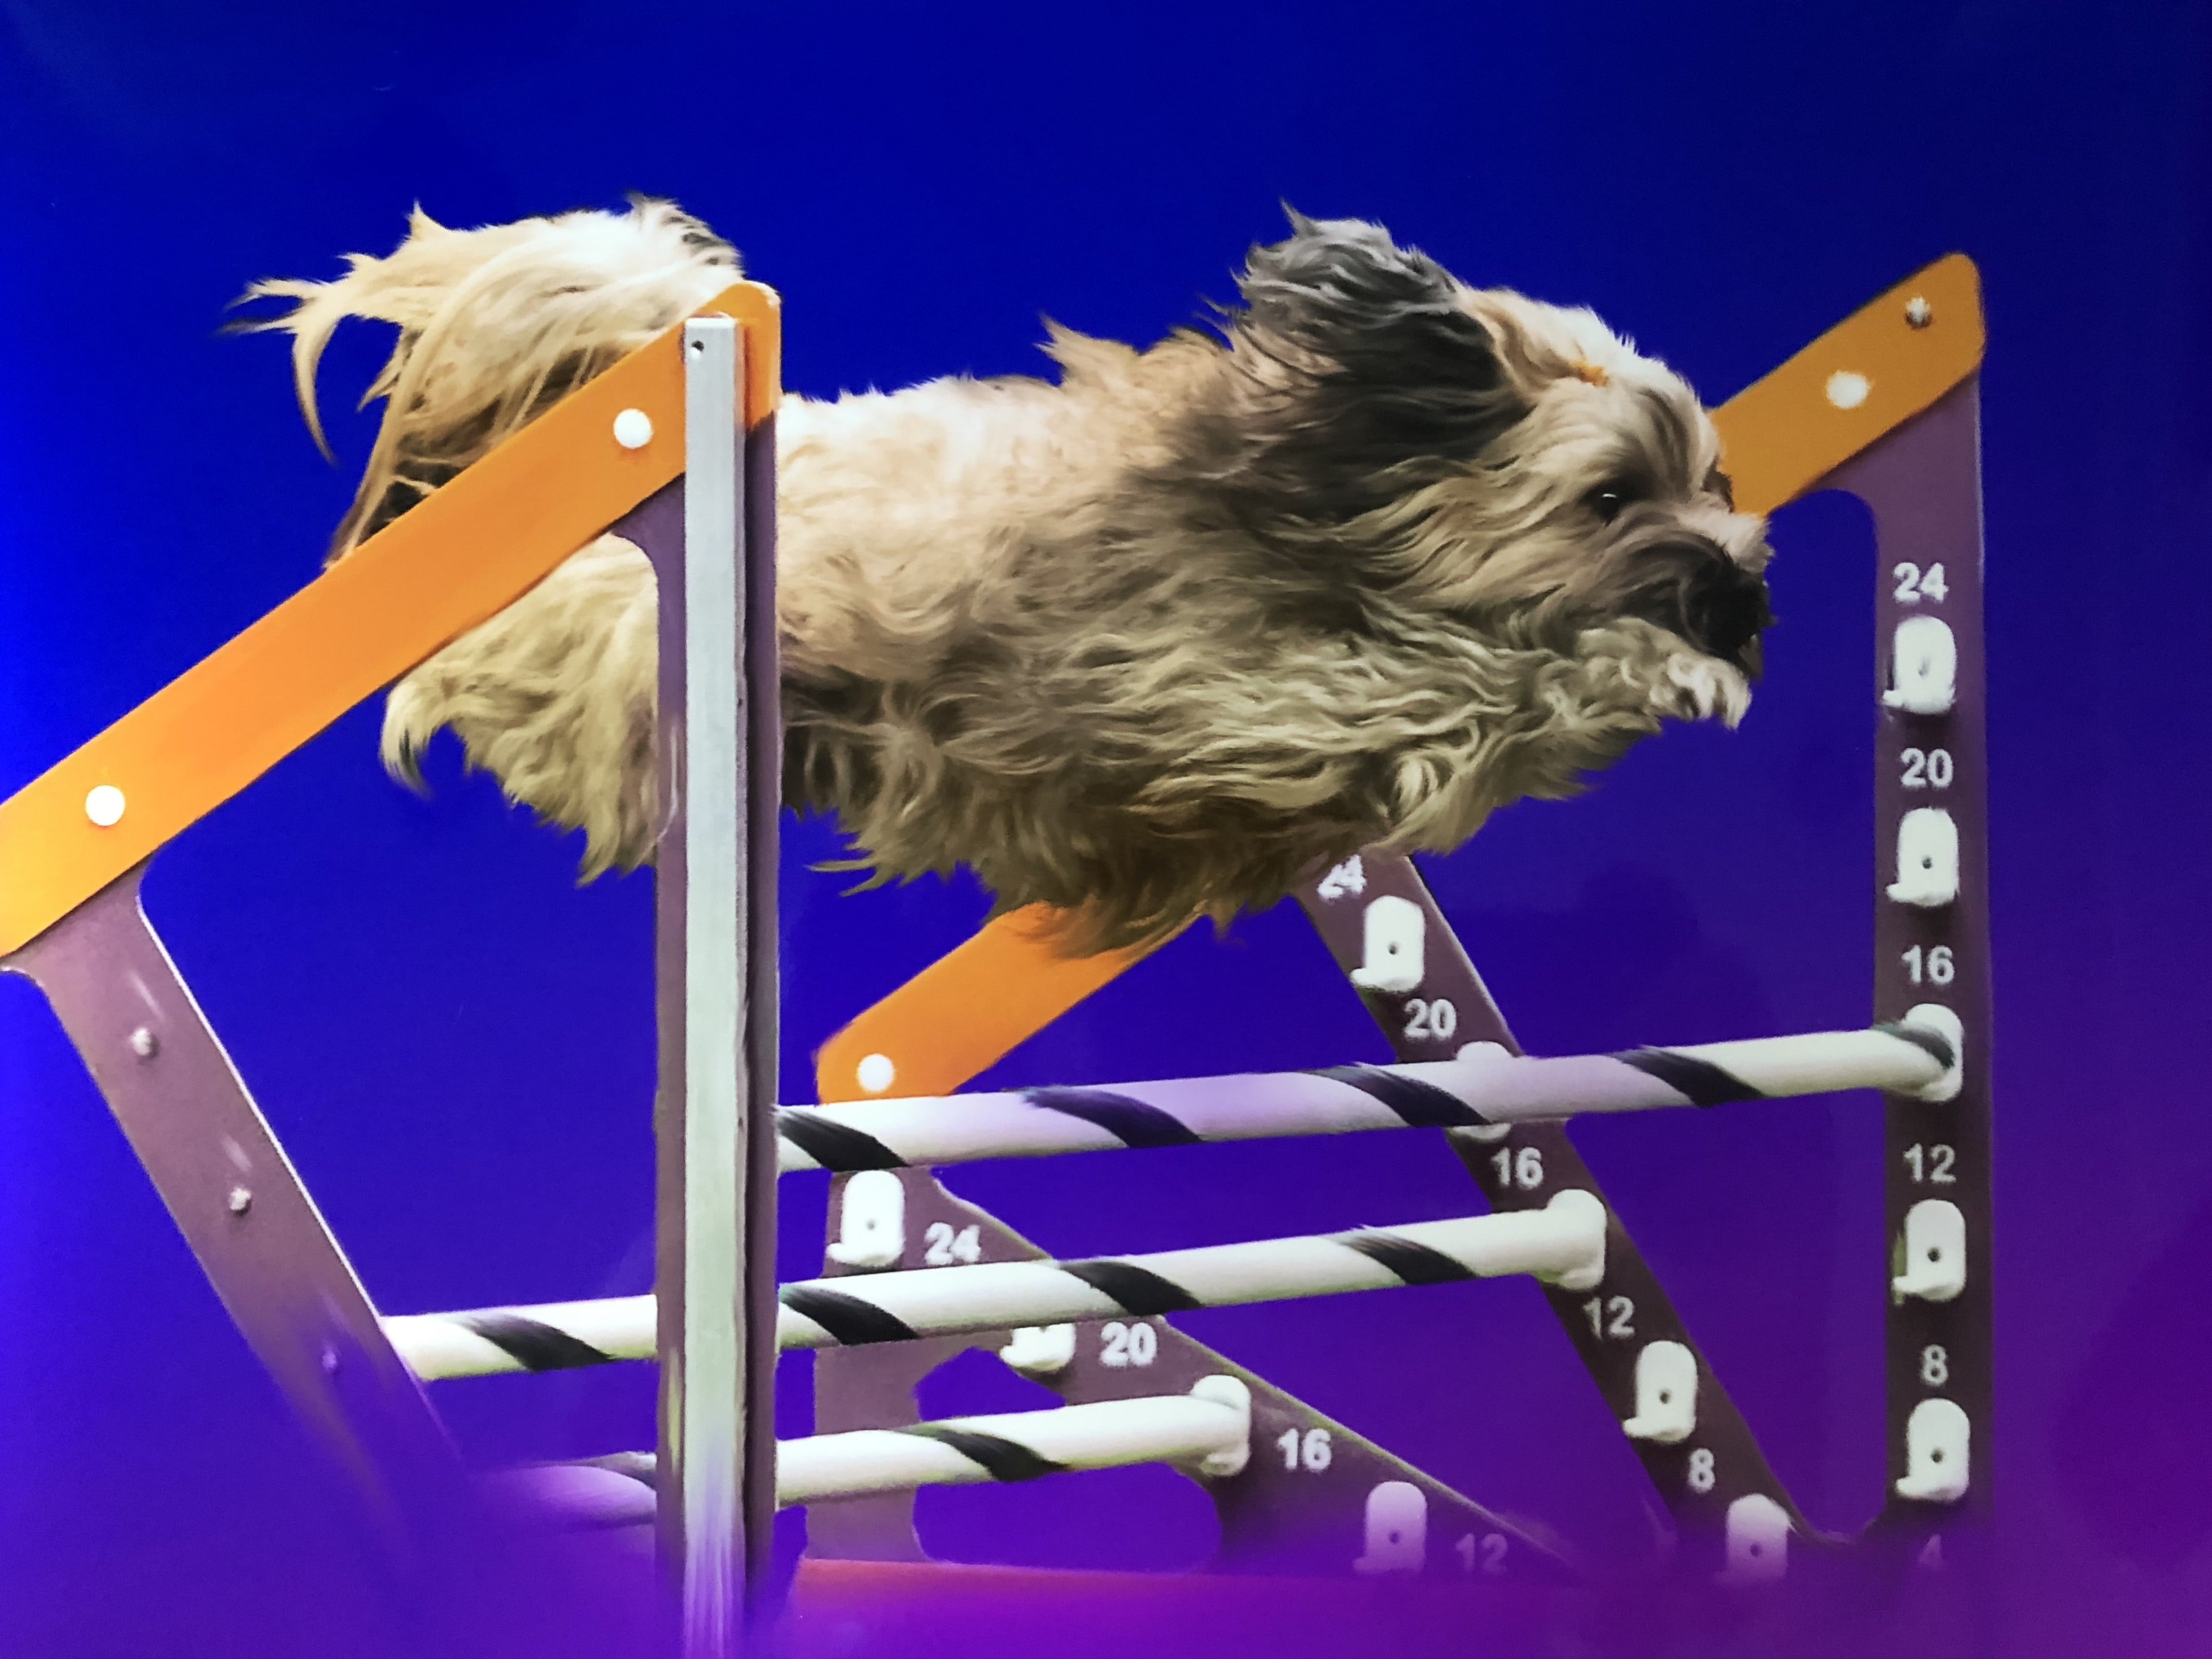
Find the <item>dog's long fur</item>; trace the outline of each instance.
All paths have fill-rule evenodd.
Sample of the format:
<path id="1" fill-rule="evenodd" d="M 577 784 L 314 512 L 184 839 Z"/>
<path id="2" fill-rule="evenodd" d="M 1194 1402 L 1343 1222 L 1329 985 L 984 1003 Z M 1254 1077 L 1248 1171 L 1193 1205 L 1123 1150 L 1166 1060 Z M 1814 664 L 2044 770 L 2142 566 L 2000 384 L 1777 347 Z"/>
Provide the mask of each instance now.
<path id="1" fill-rule="evenodd" d="M 1562 796 L 1667 719 L 1741 716 L 1766 617 L 1764 521 L 1731 510 L 1712 425 L 1684 382 L 1581 312 L 1463 285 L 1371 224 L 1295 219 L 1288 240 L 1254 251 L 1216 337 L 1187 329 L 1146 351 L 1053 330 L 1059 380 L 944 379 L 893 393 L 785 401 L 779 419 L 780 602 L 788 802 L 836 811 L 866 866 L 887 878 L 970 865 L 1008 906 L 1039 901 L 1080 913 L 1077 949 L 1124 944 L 1277 899 L 1316 866 L 1368 844 L 1448 851 L 1514 799 Z M 347 316 L 398 324 L 399 344 L 368 395 L 387 400 L 377 443 L 331 556 L 345 553 L 561 397 L 723 289 L 738 271 L 733 252 L 670 204 L 641 201 L 625 216 L 589 212 L 461 233 L 416 216 L 404 245 L 331 283 L 267 282 L 252 293 L 289 298 L 298 389 L 313 425 L 318 356 Z M 649 859 L 655 835 L 653 577 L 638 550 L 605 536 L 398 684 L 386 713 L 385 757 L 402 774 L 441 726 L 517 799 L 586 835 L 586 874 Z"/>

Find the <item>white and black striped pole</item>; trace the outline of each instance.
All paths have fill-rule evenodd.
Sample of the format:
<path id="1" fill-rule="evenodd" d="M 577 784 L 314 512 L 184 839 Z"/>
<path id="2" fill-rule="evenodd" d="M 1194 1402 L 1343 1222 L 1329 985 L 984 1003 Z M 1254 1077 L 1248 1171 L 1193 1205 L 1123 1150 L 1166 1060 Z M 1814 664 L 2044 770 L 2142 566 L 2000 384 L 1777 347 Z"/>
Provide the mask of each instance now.
<path id="1" fill-rule="evenodd" d="M 1866 1089 L 1911 1093 L 1952 1083 L 1957 1073 L 1950 1037 L 1934 1028 L 1903 1024 L 1597 1055 L 1542 1058 L 1513 1056 L 1493 1045 L 1475 1045 L 1452 1060 L 961 1095 L 778 1109 L 779 1158 L 782 1172 L 931 1167 L 965 1161 L 1403 1127 L 1472 1128 L 1591 1113 L 1638 1111 Z"/>
<path id="2" fill-rule="evenodd" d="M 1231 1376 L 1203 1378 L 1189 1395 L 1143 1397 L 1020 1413 L 940 1421 L 902 1429 L 860 1430 L 785 1443 L 779 1449 L 778 1503 L 782 1506 L 935 1485 L 1022 1481 L 1056 1473 L 1149 1463 L 1165 1463 L 1220 1478 L 1241 1472 L 1249 1456 L 1251 1400 L 1243 1382 Z"/>
<path id="3" fill-rule="evenodd" d="M 386 1316 L 381 1323 L 396 1352 L 418 1378 L 425 1382 L 510 1373 L 556 1371 L 626 1360 L 653 1359 L 658 1356 L 658 1297 L 649 1293 L 642 1296 L 407 1316 Z"/>
<path id="4" fill-rule="evenodd" d="M 1054 1474 L 1144 1464 L 1168 1464 L 1203 1477 L 1224 1478 L 1241 1473 L 1249 1460 L 1252 1403 L 1248 1386 L 1234 1376 L 1203 1377 L 1188 1395 L 1140 1397 L 1026 1412 L 948 1419 L 896 1429 L 854 1431 L 784 1442 L 778 1445 L 776 1502 L 781 1507 L 933 1486 L 1021 1482 Z M 580 1462 L 512 1471 L 490 1478 L 495 1491 L 556 1512 L 569 1522 L 606 1527 L 645 1524 L 654 1517 L 657 1464 L 649 1454 L 627 1454 Z"/>
<path id="5" fill-rule="evenodd" d="M 1180 1311 L 1526 1273 L 1573 1289 L 1594 1286 L 1603 1276 L 1607 1216 L 1603 1205 L 1585 1191 L 1562 1191 L 1542 1209 L 1091 1261 L 993 1262 L 799 1282 L 781 1287 L 777 1340 L 783 1349 L 847 1346 L 1103 1318 L 1149 1317 Z M 398 1351 L 423 1380 L 570 1367 L 653 1357 L 653 1297 L 388 1317 L 384 1327 Z"/>

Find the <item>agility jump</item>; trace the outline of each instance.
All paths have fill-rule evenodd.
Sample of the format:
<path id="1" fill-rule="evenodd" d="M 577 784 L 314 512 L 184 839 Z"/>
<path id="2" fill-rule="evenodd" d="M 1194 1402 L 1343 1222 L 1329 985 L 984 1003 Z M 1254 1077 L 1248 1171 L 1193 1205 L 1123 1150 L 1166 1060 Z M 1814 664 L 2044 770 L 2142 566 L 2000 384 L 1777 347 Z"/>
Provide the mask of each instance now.
<path id="1" fill-rule="evenodd" d="M 781 1171 L 857 1171 L 942 1166 L 963 1161 L 1401 1127 L 1468 1128 L 1589 1113 L 1645 1110 L 1870 1088 L 1932 1097 L 1959 1086 L 1952 1033 L 1910 1025 L 1857 1033 L 1830 1033 L 1575 1059 L 1467 1058 L 1443 1062 L 1075 1089 L 1044 1089 L 778 1111 Z M 838 1290 L 826 1281 L 781 1286 L 779 1347 L 823 1347 L 1305 1297 L 1525 1271 L 1585 1289 L 1602 1277 L 1602 1207 L 1565 1233 L 1527 1231 L 1533 1216 L 1480 1218 L 1085 1263 L 1012 1263 L 867 1276 Z M 424 1381 L 653 1358 L 657 1315 L 652 1296 L 386 1318 L 385 1330 Z M 870 1250 L 862 1232 L 838 1242 L 845 1266 L 890 1267 L 898 1253 L 886 1244 Z M 1587 1194 L 1569 1191 L 1553 1199 L 1551 1216 L 1564 1204 L 1585 1215 Z M 1566 1255 L 1523 1259 L 1532 1244 L 1540 1256 L 1556 1235 Z"/>
<path id="2" fill-rule="evenodd" d="M 734 1650 L 778 1503 L 823 1504 L 815 1553 L 884 1518 L 831 1500 L 1146 1461 L 1306 1509 L 1296 1559 L 1362 1571 L 1558 1573 L 1552 1549 L 1162 1323 L 1174 1310 L 1514 1272 L 1538 1275 L 1699 1559 L 1737 1582 L 1774 1576 L 1805 1525 L 1557 1123 L 1577 1110 L 1657 1109 L 1851 1086 L 1888 1092 L 1892 1504 L 1881 1526 L 1929 1563 L 1964 1520 L 1985 1518 L 1989 1447 L 1987 961 L 1974 375 L 1982 341 L 1972 269 L 1954 258 L 1905 283 L 1718 413 L 1739 506 L 1756 514 L 1826 482 L 1876 503 L 1883 566 L 1875 1030 L 1577 1060 L 1524 1060 L 1409 863 L 1375 852 L 1304 880 L 1300 896 L 1401 1054 L 1395 1068 L 837 1105 L 901 1085 L 945 1094 L 1174 931 L 1134 911 L 1097 939 L 1120 950 L 1069 959 L 1033 911 L 1012 917 L 843 1032 L 821 1055 L 826 1105 L 771 1115 L 776 712 L 773 535 L 778 308 L 768 291 L 740 283 L 562 396 L 359 544 L 302 592 L 0 806 L 0 964 L 40 983 L 242 1333 L 369 1508 L 392 1560 L 410 1568 L 459 1540 L 477 1497 L 416 1379 L 657 1355 L 664 1380 L 659 1450 L 498 1479 L 602 1523 L 654 1521 L 692 1656 Z M 347 710 L 507 607 L 611 526 L 657 576 L 663 1211 L 654 1298 L 380 1318 L 137 908 L 137 882 L 150 855 Z M 1343 1236 L 1060 1264 L 945 1192 L 921 1167 L 960 1160 L 1394 1127 L 1441 1127 L 1502 1214 Z M 1069 1401 L 1058 1411 L 926 1424 L 843 1425 L 778 1446 L 765 1383 L 778 1346 L 826 1346 L 817 1378 L 868 1364 L 893 1397 L 949 1350 L 985 1340 Z M 770 1219 L 779 1168 L 839 1170 L 829 1276 L 775 1290 Z M 1224 1561 L 1248 1565 L 1282 1517 L 1224 1497 Z M 977 963 L 1031 970 L 1010 1013 L 962 999 Z M 1291 1494 L 1254 1446 L 1280 1433 L 1315 1480 Z M 1607 1309 L 1633 1298 L 1640 1341 L 1606 1346 Z M 1461 1551 L 1407 1547 L 1433 1522 L 1469 1528 Z M 1146 1346 L 1148 1394 L 1128 1395 L 1133 1351 Z"/>

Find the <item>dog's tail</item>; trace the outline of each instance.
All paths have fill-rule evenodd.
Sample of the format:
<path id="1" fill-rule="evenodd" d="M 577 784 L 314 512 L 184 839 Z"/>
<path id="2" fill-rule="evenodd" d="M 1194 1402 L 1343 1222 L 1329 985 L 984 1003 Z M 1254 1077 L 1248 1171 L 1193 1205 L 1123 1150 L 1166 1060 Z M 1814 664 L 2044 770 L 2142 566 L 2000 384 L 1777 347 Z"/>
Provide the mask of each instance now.
<path id="1" fill-rule="evenodd" d="M 626 215 L 588 210 L 462 232 L 441 227 L 416 208 L 406 238 L 389 257 L 350 255 L 347 274 L 330 283 L 276 279 L 255 283 L 243 299 L 282 298 L 297 302 L 286 314 L 240 325 L 291 333 L 296 390 L 311 432 L 328 455 L 314 388 L 319 358 L 338 325 L 351 316 L 393 323 L 402 331 L 395 349 L 362 399 L 385 398 L 386 408 L 357 493 L 331 544 L 333 562 L 544 410 L 738 278 L 738 255 L 700 222 L 665 202 L 636 198 Z"/>

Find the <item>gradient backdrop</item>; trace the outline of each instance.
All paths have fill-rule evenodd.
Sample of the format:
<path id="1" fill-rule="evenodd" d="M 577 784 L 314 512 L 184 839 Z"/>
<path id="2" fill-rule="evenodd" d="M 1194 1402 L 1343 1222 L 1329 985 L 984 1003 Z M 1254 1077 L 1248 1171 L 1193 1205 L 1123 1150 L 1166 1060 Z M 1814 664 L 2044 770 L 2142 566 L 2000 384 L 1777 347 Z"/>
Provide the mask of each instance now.
<path id="1" fill-rule="evenodd" d="M 2001 1480 L 2008 1593 L 1980 1632 L 1990 1651 L 2201 1653 L 2212 1609 L 2212 1120 L 2202 1057 L 2212 963 L 2206 496 L 2212 485 L 2212 29 L 2192 7 L 2122 3 L 1027 6 L 290 3 L 0 0 L 0 794 L 17 787 L 309 579 L 370 431 L 348 408 L 384 345 L 370 331 L 340 339 L 325 372 L 343 466 L 318 459 L 292 407 L 282 345 L 216 333 L 243 283 L 390 247 L 411 204 L 464 225 L 663 192 L 708 218 L 787 299 L 789 384 L 809 393 L 1039 368 L 1040 318 L 1145 342 L 1231 292 L 1231 267 L 1298 208 L 1377 218 L 1469 279 L 1589 304 L 1719 401 L 1917 265 L 1955 247 L 1981 262 L 1992 339 L 1984 385 L 1998 952 Z M 401 1311 L 647 1288 L 652 1066 L 648 878 L 574 885 L 575 846 L 526 823 L 441 745 L 424 800 L 382 777 L 366 707 L 165 854 L 149 882 L 151 912 L 382 1307 Z M 381 1655 L 388 1647 L 325 1492 L 34 990 L 0 979 L 0 1655 Z M 1553 1053 L 1851 1024 L 1867 1017 L 1870 871 L 1869 529 L 1856 504 L 1826 497 L 1781 515 L 1770 678 L 1743 731 L 1670 732 L 1572 804 L 1519 806 L 1430 875 L 1528 1046 Z M 1816 1519 L 1855 1525 L 1881 1500 L 1879 1329 L 1885 1270 L 1874 1103 L 1844 1099 L 1589 1126 L 1578 1138 L 1775 1459 Z M 1188 1328 L 1483 1500 L 1540 1515 L 1596 1551 L 1632 1553 L 1645 1530 L 1638 1473 L 1532 1288 L 1508 1283 L 1189 1316 Z M 1407 1135 L 972 1168 L 950 1183 L 1061 1253 L 1121 1251 L 1467 1212 L 1471 1183 L 1429 1136 Z M 1382 1044 L 1294 909 L 1182 940 L 993 1073 L 1055 1083 L 1383 1058 Z M 811 1098 L 811 1051 L 837 1025 L 971 930 L 987 899 L 966 881 L 842 896 L 830 826 L 797 823 L 787 838 L 785 1098 Z M 1204 1555 L 1211 1510 L 1174 1475 L 1141 1470 L 923 1498 L 931 1547 L 970 1560 L 1168 1568 Z M 438 1398 L 471 1455 L 490 1462 L 649 1444 L 652 1376 L 641 1368 L 449 1385 Z M 935 1412 L 1023 1404 L 1031 1387 L 972 1355 L 925 1394 Z M 786 1182 L 785 1276 L 817 1267 L 823 1191 Z M 805 1427 L 804 1362 L 787 1367 L 787 1433 Z"/>

